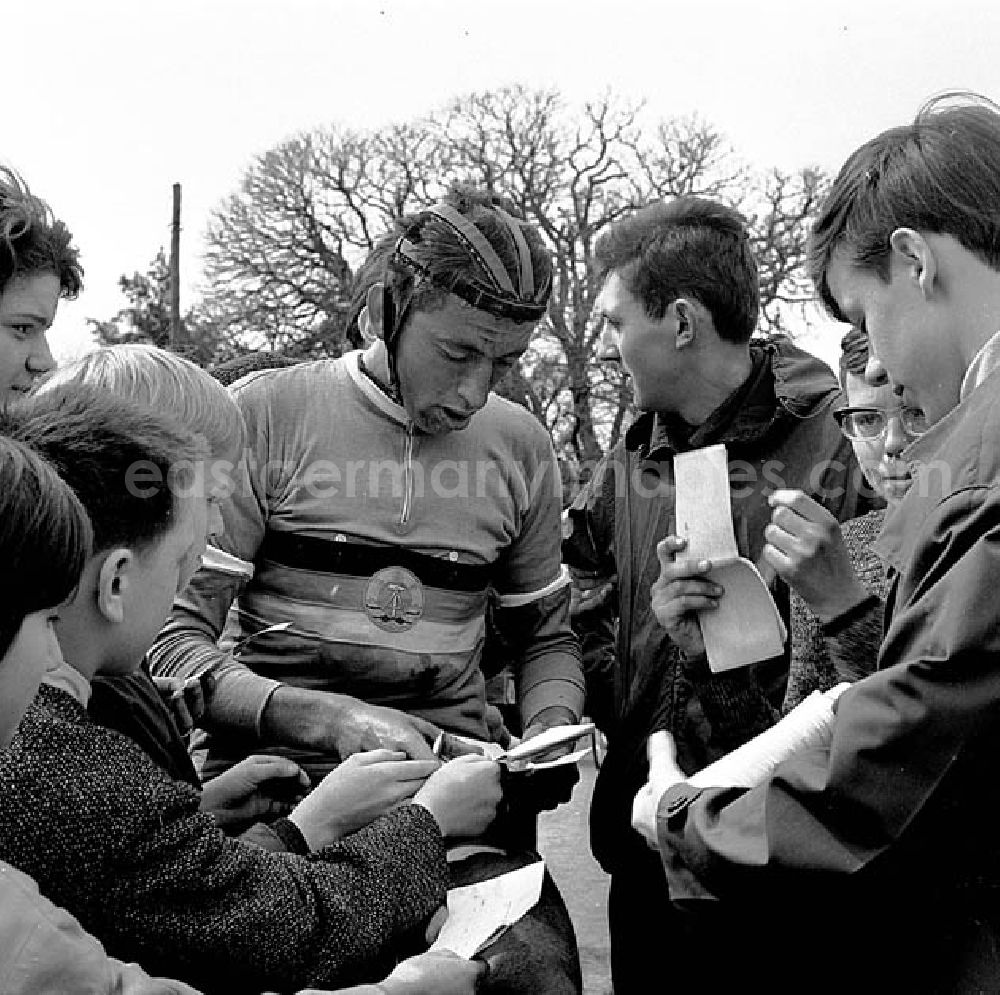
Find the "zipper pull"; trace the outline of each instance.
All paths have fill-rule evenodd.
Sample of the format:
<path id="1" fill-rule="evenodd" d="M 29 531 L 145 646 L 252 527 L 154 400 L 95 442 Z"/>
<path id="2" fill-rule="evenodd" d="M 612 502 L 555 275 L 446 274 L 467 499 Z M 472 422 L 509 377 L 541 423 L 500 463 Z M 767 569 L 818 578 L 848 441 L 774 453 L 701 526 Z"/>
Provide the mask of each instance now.
<path id="1" fill-rule="evenodd" d="M 401 510 L 396 529 L 401 534 L 405 534 L 412 530 L 412 518 L 414 495 L 414 479 L 413 460 L 414 438 L 415 426 L 411 418 L 407 420 L 404 453 L 403 478 L 403 492 Z"/>

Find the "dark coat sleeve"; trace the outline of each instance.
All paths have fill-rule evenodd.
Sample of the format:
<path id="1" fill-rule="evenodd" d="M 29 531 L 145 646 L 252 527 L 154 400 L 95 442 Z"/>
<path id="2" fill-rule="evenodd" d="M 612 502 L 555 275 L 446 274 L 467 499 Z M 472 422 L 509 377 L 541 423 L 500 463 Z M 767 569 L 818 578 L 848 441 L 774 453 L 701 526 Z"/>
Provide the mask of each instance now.
<path id="1" fill-rule="evenodd" d="M 69 910 L 117 956 L 210 990 L 284 990 L 311 985 L 326 987 L 376 978 L 399 949 L 445 899 L 448 873 L 443 842 L 433 817 L 421 806 L 403 806 L 337 844 L 309 857 L 271 852 L 227 838 L 198 807 L 198 792 L 169 778 L 128 739 L 84 720 L 76 722 L 37 706 L 29 715 L 0 772 L 0 845 L 3 857 L 32 875 L 51 899 Z"/>
<path id="2" fill-rule="evenodd" d="M 615 687 L 616 629 L 618 610 L 615 555 L 614 551 L 615 477 L 612 455 L 603 459 L 590 479 L 567 510 L 564 521 L 564 536 L 562 544 L 562 558 L 573 576 L 583 575 L 596 582 L 603 582 L 609 585 L 605 594 L 593 607 L 573 613 L 572 624 L 580 643 L 586 687 L 586 713 L 603 732 L 610 732 L 615 716 Z"/>
<path id="3" fill-rule="evenodd" d="M 995 600 L 1000 578 L 1000 512 L 996 498 L 984 491 L 978 495 L 962 492 L 942 503 L 920 530 L 929 537 L 912 563 L 913 580 L 897 590 L 900 597 L 882 647 L 877 672 L 853 685 L 839 700 L 830 748 L 794 756 L 763 783 L 747 791 L 713 789 L 684 799 L 681 785 L 662 798 L 659 814 L 660 844 L 674 899 L 697 897 L 698 892 L 745 899 L 753 892 L 803 891 L 869 871 L 906 895 L 918 880 L 923 894 L 931 895 L 985 881 L 992 888 L 1000 884 L 1000 868 L 992 831 L 983 825 L 982 812 L 996 810 L 995 758 L 1000 740 L 1000 639 Z"/>

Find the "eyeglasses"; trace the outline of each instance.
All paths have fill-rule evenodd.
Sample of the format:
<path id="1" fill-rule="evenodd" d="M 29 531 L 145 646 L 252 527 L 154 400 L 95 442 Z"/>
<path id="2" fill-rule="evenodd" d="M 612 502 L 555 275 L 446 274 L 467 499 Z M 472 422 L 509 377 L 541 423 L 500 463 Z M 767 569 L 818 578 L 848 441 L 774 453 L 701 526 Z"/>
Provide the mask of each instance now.
<path id="1" fill-rule="evenodd" d="M 871 441 L 883 437 L 887 431 L 890 418 L 897 417 L 903 430 L 908 436 L 917 437 L 925 433 L 929 427 L 924 413 L 920 408 L 910 407 L 900 407 L 889 410 L 873 407 L 846 407 L 832 412 L 844 436 L 859 441 Z"/>

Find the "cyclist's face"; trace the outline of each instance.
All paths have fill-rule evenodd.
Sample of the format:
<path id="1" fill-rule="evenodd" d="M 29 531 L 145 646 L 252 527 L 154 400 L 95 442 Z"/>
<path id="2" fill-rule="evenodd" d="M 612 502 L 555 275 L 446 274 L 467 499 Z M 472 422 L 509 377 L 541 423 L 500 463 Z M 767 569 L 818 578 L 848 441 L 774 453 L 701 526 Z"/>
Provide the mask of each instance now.
<path id="1" fill-rule="evenodd" d="M 496 318 L 472 307 L 455 297 L 448 297 L 443 306 L 427 310 L 417 310 L 408 317 L 398 339 L 396 362 L 400 388 L 407 411 L 416 426 L 426 433 L 434 434 L 465 429 L 474 414 L 486 404 L 490 391 L 507 375 L 528 346 L 534 327 Z"/>

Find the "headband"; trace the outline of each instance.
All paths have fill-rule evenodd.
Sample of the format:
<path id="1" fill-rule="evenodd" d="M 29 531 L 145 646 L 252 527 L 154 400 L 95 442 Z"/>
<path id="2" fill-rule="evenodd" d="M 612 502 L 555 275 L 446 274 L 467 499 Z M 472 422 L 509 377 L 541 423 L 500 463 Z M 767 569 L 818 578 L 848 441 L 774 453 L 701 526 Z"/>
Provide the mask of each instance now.
<path id="1" fill-rule="evenodd" d="M 540 320 L 546 311 L 546 304 L 536 300 L 530 251 L 518 221 L 502 210 L 495 208 L 497 214 L 509 230 L 517 252 L 519 267 L 519 290 L 515 290 L 505 267 L 494 249 L 479 229 L 463 215 L 450 205 L 442 203 L 433 206 L 398 239 L 391 260 L 404 266 L 464 300 L 473 307 L 497 317 L 520 323 Z M 433 276 L 418 257 L 416 247 L 422 241 L 421 230 L 432 217 L 436 217 L 450 227 L 481 269 L 489 277 L 492 287 L 485 288 L 461 276 L 446 278 Z"/>

